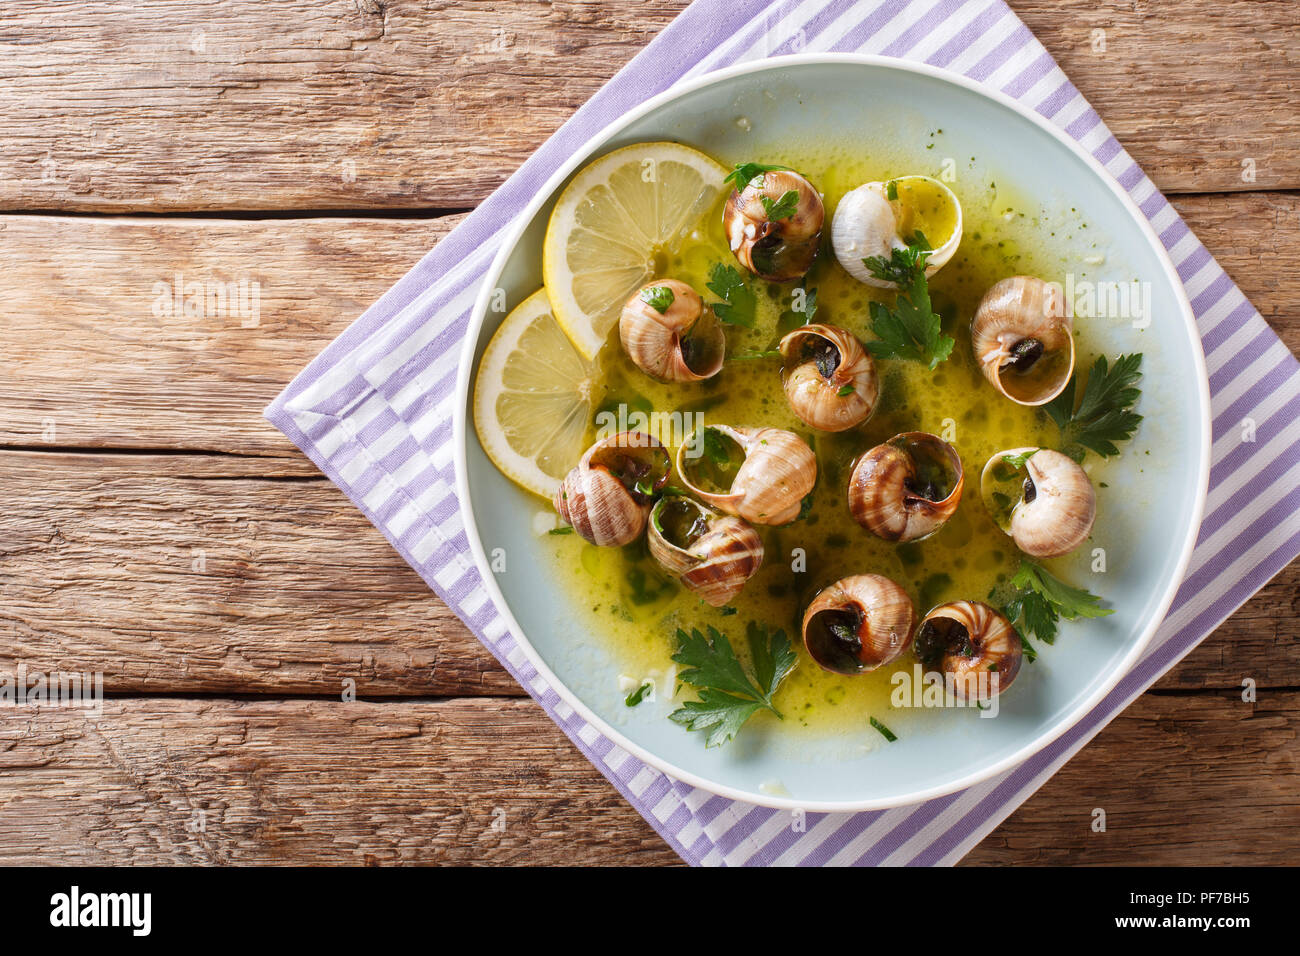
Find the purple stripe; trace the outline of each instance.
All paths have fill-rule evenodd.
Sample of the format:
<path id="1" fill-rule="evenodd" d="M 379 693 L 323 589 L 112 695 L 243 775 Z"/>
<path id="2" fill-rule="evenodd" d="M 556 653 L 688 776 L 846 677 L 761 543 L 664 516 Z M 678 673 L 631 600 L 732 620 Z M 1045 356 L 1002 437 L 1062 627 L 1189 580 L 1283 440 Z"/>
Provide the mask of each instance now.
<path id="1" fill-rule="evenodd" d="M 1210 330 L 1205 331 L 1202 335 L 1202 346 L 1207 359 L 1247 322 L 1256 315 L 1254 307 L 1243 298 L 1242 302 L 1232 310 Z"/>
<path id="2" fill-rule="evenodd" d="M 1044 50 L 1035 60 L 1003 88 L 1003 92 L 1014 98 L 1019 99 L 1038 82 L 1056 68 L 1055 60 Z"/>
<path id="3" fill-rule="evenodd" d="M 966 0 L 938 0 L 940 1 L 917 17 L 911 25 L 881 51 L 883 55 L 900 57 L 908 53 L 923 39 L 933 33 L 936 28 L 949 19 L 961 7 L 965 4 Z"/>
<path id="4" fill-rule="evenodd" d="M 1021 22 L 1007 38 L 965 73 L 971 79 L 982 82 L 1028 44 L 1037 42 L 1028 28 Z"/>
<path id="5" fill-rule="evenodd" d="M 907 0 L 884 0 L 877 8 L 834 45 L 837 50 L 857 50 L 870 45 L 868 41 L 899 14 L 907 5 Z"/>
<path id="6" fill-rule="evenodd" d="M 931 65 L 946 67 L 959 55 L 975 45 L 1001 18 L 1006 9 L 1002 0 L 994 0 L 925 61 Z"/>

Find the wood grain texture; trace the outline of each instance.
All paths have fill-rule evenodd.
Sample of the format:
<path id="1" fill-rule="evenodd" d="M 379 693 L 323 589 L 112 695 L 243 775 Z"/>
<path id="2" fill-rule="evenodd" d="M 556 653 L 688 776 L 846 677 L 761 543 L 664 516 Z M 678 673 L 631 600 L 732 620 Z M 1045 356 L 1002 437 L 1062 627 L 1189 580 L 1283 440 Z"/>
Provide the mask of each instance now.
<path id="1" fill-rule="evenodd" d="M 261 410 L 308 361 L 461 220 L 457 215 L 432 220 L 350 219 L 230 220 L 0 216 L 0 352 L 9 358 L 0 368 L 0 445 L 233 451 L 244 454 L 298 455 L 291 442 L 261 418 Z M 1182 215 L 1295 352 L 1300 344 L 1300 194 L 1254 193 L 1219 197 L 1191 196 L 1176 201 Z M 189 282 L 257 282 L 260 296 L 256 327 L 227 304 L 193 315 L 155 315 L 157 300 Z"/>
<path id="2" fill-rule="evenodd" d="M 1244 703 L 1238 694 L 1181 696 L 1146 694 L 1137 700 L 961 862 L 968 865 L 1294 865 L 1300 850 L 1300 695 L 1294 691 L 1261 694 L 1256 704 Z M 1093 832 L 1094 809 L 1105 810 L 1106 832 Z"/>
<path id="3" fill-rule="evenodd" d="M 247 701 L 140 698 L 107 702 L 98 718 L 67 710 L 0 709 L 0 863 L 149 863 L 673 863 L 677 858 L 532 702 L 480 699 L 343 704 L 312 701 Z M 1264 695 L 1254 706 L 1212 695 L 1142 697 L 966 859 L 969 864 L 1110 863 L 1181 864 L 1207 861 L 1265 864 L 1292 862 L 1300 849 L 1299 694 Z M 1093 809 L 1106 810 L 1107 832 L 1092 833 Z"/>
<path id="4" fill-rule="evenodd" d="M 10 669 L 21 661 L 33 670 L 102 671 L 109 693 L 279 693 L 338 698 L 348 688 L 360 698 L 393 695 L 520 695 L 524 692 L 353 505 L 307 461 L 203 456 L 89 455 L 8 452 L 0 455 L 0 616 L 7 637 L 0 659 Z"/>
<path id="5" fill-rule="evenodd" d="M 186 700 L 148 698 L 107 702 L 98 718 L 71 710 L 0 709 L 0 864 L 405 864 L 409 863 L 588 864 L 676 863 L 676 855 L 532 702 L 495 699 L 369 703 L 362 702 Z"/>
<path id="6" fill-rule="evenodd" d="M 264 209 L 467 208 L 482 200 L 686 5 L 685 0 L 578 0 L 436 3 L 407 0 L 244 0 L 212 4 L 175 0 L 121 5 L 107 0 L 67 0 L 53 30 L 47 4 L 14 0 L 0 10 L 0 209 L 136 211 Z M 1300 187 L 1300 158 L 1293 121 L 1300 10 L 1292 0 L 1010 0 L 1018 12 L 1162 189 L 1179 192 Z M 1242 181 L 1244 159 L 1254 160 L 1255 183 Z"/>

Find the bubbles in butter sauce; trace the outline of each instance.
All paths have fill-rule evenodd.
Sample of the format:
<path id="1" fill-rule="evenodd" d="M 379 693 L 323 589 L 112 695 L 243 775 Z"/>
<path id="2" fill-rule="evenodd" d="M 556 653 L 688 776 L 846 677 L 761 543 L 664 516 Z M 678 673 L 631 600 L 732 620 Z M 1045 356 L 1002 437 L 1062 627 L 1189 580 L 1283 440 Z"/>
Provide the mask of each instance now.
<path id="1" fill-rule="evenodd" d="M 852 678 L 824 672 L 809 659 L 800 642 L 801 612 L 818 590 L 849 574 L 885 574 L 907 589 L 920 615 L 940 602 L 984 599 L 1001 577 L 1014 572 L 1020 558 L 1011 540 L 996 527 L 979 499 L 979 474 L 987 458 L 1001 449 L 1056 442 L 1056 430 L 1043 413 L 1002 399 L 979 373 L 971 352 L 969 321 L 983 293 L 999 279 L 1019 273 L 1060 281 L 1076 249 L 1046 226 L 1046 212 L 1002 183 L 963 168 L 959 180 L 949 184 L 963 205 L 964 235 L 956 256 L 929 280 L 933 306 L 956 343 L 951 358 L 932 372 L 920 363 L 877 360 L 882 392 L 875 414 L 863 425 L 841 434 L 816 433 L 793 416 L 782 393 L 779 359 L 735 359 L 735 355 L 774 349 L 781 334 L 803 321 L 791 308 L 795 283 L 777 284 L 746 276 L 758 300 L 756 329 L 728 327 L 728 360 L 719 376 L 699 385 L 662 385 L 646 377 L 625 357 L 615 331 L 600 356 L 604 379 L 603 411 L 692 413 L 687 423 L 778 426 L 799 433 L 817 454 L 819 474 L 811 510 L 805 518 L 782 528 L 759 528 L 767 549 L 764 565 L 729 609 L 713 609 L 668 578 L 650 557 L 643 541 L 621 549 L 599 549 L 570 534 L 549 539 L 554 578 L 564 584 L 583 639 L 607 644 L 624 673 L 664 672 L 676 647 L 675 629 L 710 624 L 727 634 L 742 655 L 746 624 L 753 620 L 784 628 L 801 660 L 776 697 L 784 722 L 764 713 L 753 719 L 769 732 L 826 734 L 849 731 L 869 734 L 872 715 L 901 736 L 922 731 L 931 712 L 890 708 L 891 674 L 911 670 L 915 660 L 910 652 L 876 672 Z M 900 431 L 930 431 L 951 442 L 961 453 L 967 480 L 960 508 L 939 533 L 923 541 L 897 545 L 878 539 L 852 521 L 845 496 L 852 460 Z M 845 327 L 865 342 L 871 340 L 869 302 L 892 301 L 894 293 L 861 285 L 841 270 L 829 248 L 830 216 L 842 195 L 862 183 L 915 173 L 942 176 L 929 153 L 884 161 L 833 149 L 804 148 L 780 157 L 823 190 L 828 214 L 822 251 L 803 285 L 816 291 L 816 321 Z M 721 202 L 675 252 L 664 257 L 664 275 L 688 282 L 710 303 L 719 300 L 706 286 L 715 263 L 739 268 L 722 237 Z M 678 419 L 662 418 L 660 438 L 673 445 L 683 440 Z M 1080 366 L 1093 358 L 1085 336 L 1077 338 Z"/>

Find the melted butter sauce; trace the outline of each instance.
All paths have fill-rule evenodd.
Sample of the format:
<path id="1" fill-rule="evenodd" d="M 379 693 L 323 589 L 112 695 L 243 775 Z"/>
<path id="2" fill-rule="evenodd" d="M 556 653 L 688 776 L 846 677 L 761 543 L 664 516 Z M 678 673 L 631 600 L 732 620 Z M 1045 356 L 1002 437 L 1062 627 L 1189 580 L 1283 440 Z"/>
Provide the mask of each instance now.
<path id="1" fill-rule="evenodd" d="M 784 629 L 800 660 L 775 697 L 785 721 L 758 714 L 771 731 L 826 734 L 864 731 L 873 715 L 906 740 L 934 711 L 890 707 L 891 675 L 911 670 L 916 660 L 910 651 L 874 673 L 851 677 L 824 672 L 811 661 L 799 640 L 802 611 L 817 591 L 844 576 L 866 572 L 887 575 L 908 590 L 920 617 L 936 604 L 963 599 L 981 600 L 1019 565 L 1019 551 L 991 519 L 979 496 L 979 476 L 986 460 L 997 451 L 1029 445 L 1052 446 L 1059 436 L 1046 415 L 1003 399 L 981 375 L 972 356 L 969 324 L 979 300 L 995 281 L 1019 273 L 1060 281 L 1076 252 L 1041 220 L 1037 207 L 995 184 L 973 176 L 949 184 L 963 206 L 964 234 L 958 253 L 929 281 L 933 305 L 956 344 L 951 357 L 934 371 L 916 362 L 876 360 L 882 393 L 869 421 L 842 434 L 816 432 L 792 415 L 782 390 L 779 358 L 739 360 L 734 355 L 775 348 L 781 334 L 803 321 L 791 311 L 794 284 L 767 283 L 744 273 L 758 303 L 754 330 L 727 326 L 727 362 L 717 377 L 695 385 L 662 385 L 643 374 L 626 358 L 615 330 L 600 357 L 605 410 L 699 413 L 695 424 L 770 425 L 792 430 L 806 440 L 817 455 L 819 472 L 810 513 L 790 526 L 758 529 L 765 542 L 765 563 L 729 609 L 713 609 L 663 574 L 642 542 L 620 549 L 596 548 L 572 534 L 550 538 L 554 577 L 567 583 L 576 613 L 575 639 L 603 642 L 628 675 L 671 674 L 676 629 L 715 625 L 743 658 L 746 623 L 756 621 Z M 953 442 L 964 462 L 965 486 L 959 510 L 938 533 L 923 541 L 900 545 L 882 541 L 852 521 L 845 496 L 853 459 L 901 431 L 930 431 Z M 839 198 L 862 183 L 916 173 L 940 177 L 925 153 L 886 160 L 809 147 L 778 157 L 734 157 L 784 162 L 800 171 L 825 193 L 826 215 L 822 250 L 803 285 L 817 292 L 815 321 L 841 326 L 870 342 L 869 301 L 893 302 L 894 293 L 859 284 L 841 269 L 829 247 L 830 221 Z M 739 268 L 723 237 L 720 203 L 677 249 L 655 253 L 663 275 L 689 282 L 709 303 L 719 299 L 705 287 L 715 262 Z M 670 419 L 658 419 L 648 428 L 674 447 L 686 437 Z M 917 220 L 937 232 L 944 227 L 932 209 L 917 208 Z M 1092 361 L 1086 341 L 1076 338 L 1079 366 Z M 1020 681 L 1035 679 L 1028 664 Z"/>

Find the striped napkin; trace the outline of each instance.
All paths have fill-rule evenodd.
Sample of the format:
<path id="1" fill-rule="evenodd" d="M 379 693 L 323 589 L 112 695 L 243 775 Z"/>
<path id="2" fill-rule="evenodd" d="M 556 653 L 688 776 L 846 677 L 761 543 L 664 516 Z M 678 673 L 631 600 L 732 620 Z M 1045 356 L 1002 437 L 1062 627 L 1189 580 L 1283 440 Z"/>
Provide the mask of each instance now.
<path id="1" fill-rule="evenodd" d="M 1300 374 L 1296 360 L 1125 151 L 1031 33 L 1002 0 L 697 0 L 579 111 L 502 186 L 302 372 L 265 413 L 344 491 L 592 761 L 686 861 L 694 864 L 953 864 L 991 831 L 1111 720 L 1300 552 Z M 1208 364 L 1213 412 L 1213 459 L 1206 515 L 1187 577 L 1147 653 L 1113 691 L 1069 732 L 1017 768 L 968 790 L 914 805 L 876 812 L 809 814 L 796 829 L 790 813 L 721 798 L 670 779 L 619 748 L 568 708 L 529 663 L 487 596 L 471 560 L 454 490 L 451 422 L 459 351 L 477 287 L 512 219 L 558 166 L 611 120 L 675 82 L 746 60 L 797 52 L 850 51 L 889 55 L 946 67 L 1010 95 L 1062 127 L 1109 170 L 1147 215 L 1174 261 L 1194 309 Z M 1254 422 L 1254 441 L 1244 440 L 1246 419 Z"/>

